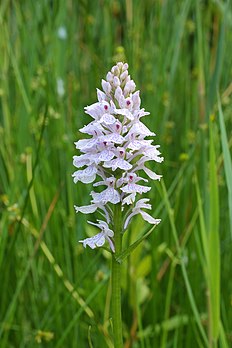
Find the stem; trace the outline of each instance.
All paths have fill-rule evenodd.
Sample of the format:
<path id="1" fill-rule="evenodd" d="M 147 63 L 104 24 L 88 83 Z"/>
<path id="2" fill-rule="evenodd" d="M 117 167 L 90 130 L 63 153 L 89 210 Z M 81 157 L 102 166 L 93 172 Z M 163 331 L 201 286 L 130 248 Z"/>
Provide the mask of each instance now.
<path id="1" fill-rule="evenodd" d="M 114 214 L 114 232 L 115 252 L 112 256 L 112 314 L 113 324 L 114 344 L 114 348 L 123 348 L 122 329 L 121 305 L 121 264 L 115 260 L 117 256 L 121 251 L 122 247 L 122 233 L 121 235 L 122 227 L 122 222 L 121 203 L 115 205 Z"/>

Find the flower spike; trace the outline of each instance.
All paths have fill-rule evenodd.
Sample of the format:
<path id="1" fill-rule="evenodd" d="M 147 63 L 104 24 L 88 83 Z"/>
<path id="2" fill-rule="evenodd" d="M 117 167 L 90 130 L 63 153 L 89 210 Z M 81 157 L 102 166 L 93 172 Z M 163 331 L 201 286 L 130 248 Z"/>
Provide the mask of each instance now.
<path id="1" fill-rule="evenodd" d="M 152 209 L 148 199 L 140 196 L 151 190 L 150 186 L 144 185 L 148 180 L 140 176 L 143 172 L 149 179 L 160 181 L 162 176 L 157 174 L 146 166 L 145 162 L 152 161 L 159 163 L 163 161 L 158 149 L 160 145 L 152 145 L 153 140 L 146 138 L 156 136 L 142 121 L 143 116 L 150 115 L 141 107 L 140 90 L 135 91 L 136 87 L 128 72 L 128 64 L 119 62 L 107 73 L 106 78 L 101 80 L 102 90 L 97 89 L 97 102 L 85 108 L 85 113 L 91 117 L 90 123 L 81 128 L 80 132 L 87 135 L 86 139 L 78 140 L 75 144 L 80 154 L 73 157 L 73 163 L 77 170 L 72 174 L 75 184 L 79 181 L 86 184 L 94 182 L 93 187 L 106 186 L 99 192 L 98 188 L 90 193 L 92 198 L 90 205 L 79 207 L 75 206 L 75 211 L 86 214 L 98 212 L 104 217 L 105 221 L 99 219 L 97 224 L 88 222 L 100 228 L 101 232 L 93 237 L 80 241 L 84 247 L 88 246 L 93 249 L 102 246 L 107 240 L 111 250 L 115 251 L 113 230 L 114 224 L 113 217 L 114 205 L 120 205 L 121 211 L 125 211 L 122 232 L 126 230 L 133 216 L 140 214 L 145 221 L 157 225 L 161 219 L 156 219 L 142 209 Z M 144 181 L 139 185 L 137 181 Z"/>

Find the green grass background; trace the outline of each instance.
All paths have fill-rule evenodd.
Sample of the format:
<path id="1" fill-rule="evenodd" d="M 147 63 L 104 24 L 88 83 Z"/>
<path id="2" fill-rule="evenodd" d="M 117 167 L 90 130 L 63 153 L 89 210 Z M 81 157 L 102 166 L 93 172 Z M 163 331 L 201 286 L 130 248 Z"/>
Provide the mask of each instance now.
<path id="1" fill-rule="evenodd" d="M 88 204 L 91 185 L 74 184 L 71 177 L 73 171 L 72 156 L 76 153 L 73 142 L 80 138 L 79 128 L 91 120 L 84 112 L 83 107 L 96 101 L 96 89 L 115 61 L 127 61 L 132 76 L 141 92 L 142 106 L 152 114 L 144 120 L 157 135 L 156 141 L 161 147 L 165 160 L 162 165 L 151 165 L 151 169 L 163 175 L 162 183 L 151 183 L 152 189 L 149 194 L 153 207 L 152 216 L 163 220 L 153 233 L 130 256 L 124 263 L 122 282 L 123 334 L 126 348 L 176 347 L 180 348 L 201 347 L 232 347 L 232 170 L 231 157 L 232 135 L 232 2 L 219 0 L 144 0 L 59 1 L 45 0 L 0 0 L 0 271 L 0 348 L 64 347 L 93 348 L 113 347 L 110 314 L 110 257 L 101 250 L 84 249 L 77 241 L 97 232 L 85 222 L 97 216 L 76 215 L 72 206 Z M 124 238 L 125 246 L 149 230 L 149 225 L 137 217 Z M 65 93 L 62 97 L 57 94 L 57 81 L 63 78 Z M 67 30 L 67 39 L 60 39 L 57 32 L 61 26 Z"/>

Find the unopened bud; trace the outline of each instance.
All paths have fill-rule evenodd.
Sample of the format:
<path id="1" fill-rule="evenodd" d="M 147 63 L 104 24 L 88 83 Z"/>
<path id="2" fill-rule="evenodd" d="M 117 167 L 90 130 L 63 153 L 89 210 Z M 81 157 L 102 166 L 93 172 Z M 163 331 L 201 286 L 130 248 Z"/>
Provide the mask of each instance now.
<path id="1" fill-rule="evenodd" d="M 104 91 L 106 94 L 110 94 L 112 88 L 111 87 L 110 83 L 102 79 L 102 87 Z"/>

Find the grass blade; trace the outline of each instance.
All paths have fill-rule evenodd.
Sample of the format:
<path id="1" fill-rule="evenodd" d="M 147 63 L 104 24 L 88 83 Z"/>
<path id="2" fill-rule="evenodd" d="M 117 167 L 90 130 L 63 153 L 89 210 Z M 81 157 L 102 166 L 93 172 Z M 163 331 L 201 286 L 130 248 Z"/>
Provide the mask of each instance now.
<path id="1" fill-rule="evenodd" d="M 232 237 L 232 162 L 229 148 L 225 125 L 224 118 L 219 97 L 218 98 L 218 99 L 219 121 L 221 133 L 221 138 L 222 148 L 224 160 L 224 164 L 226 181 L 227 186 L 228 190 L 228 199 L 229 211 L 230 227 L 231 239 Z"/>
<path id="2" fill-rule="evenodd" d="M 214 130 L 212 120 L 210 122 L 210 213 L 209 217 L 210 221 L 209 226 L 210 230 L 209 231 L 209 269 L 210 301 L 210 337 L 215 345 L 219 337 L 220 319 L 220 252 L 219 229 L 219 200 L 218 189 L 217 174 L 216 159 L 214 145 Z"/>

